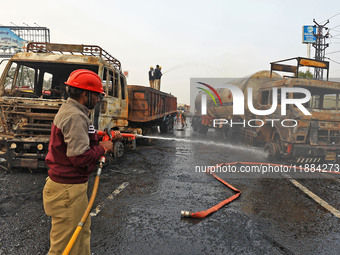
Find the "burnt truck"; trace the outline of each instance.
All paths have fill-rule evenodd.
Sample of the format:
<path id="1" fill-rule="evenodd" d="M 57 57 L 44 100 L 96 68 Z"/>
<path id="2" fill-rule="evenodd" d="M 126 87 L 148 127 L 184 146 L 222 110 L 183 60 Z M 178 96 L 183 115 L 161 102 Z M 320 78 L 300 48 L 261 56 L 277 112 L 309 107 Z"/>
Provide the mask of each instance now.
<path id="1" fill-rule="evenodd" d="M 229 89 L 225 88 L 216 89 L 221 98 L 222 104 L 214 104 L 211 98 L 207 97 L 207 104 L 206 114 L 201 114 L 202 105 L 202 93 L 198 94 L 195 101 L 195 112 L 192 122 L 193 130 L 202 133 L 207 133 L 208 128 L 212 127 L 221 132 L 225 140 L 230 141 L 237 136 L 253 146 L 261 146 L 267 151 L 269 160 L 280 159 L 296 160 L 300 163 L 335 162 L 340 160 L 340 83 L 328 81 L 329 62 L 325 61 L 319 61 L 298 57 L 290 59 L 272 62 L 270 71 L 260 71 L 248 77 L 231 81 L 228 83 L 240 89 L 244 96 L 244 114 L 234 115 L 233 108 L 236 103 L 232 101 L 234 97 Z M 299 78 L 298 73 L 301 66 L 312 67 L 327 71 L 327 80 L 318 80 Z M 249 109 L 248 88 L 252 88 L 252 109 L 267 110 L 273 106 L 273 100 L 276 96 L 276 109 L 268 115 L 261 115 Z M 305 101 L 298 107 L 294 104 L 283 103 L 282 100 L 300 99 L 306 95 L 299 93 L 295 93 L 296 88 L 304 89 L 310 92 L 310 99 Z M 293 77 L 282 76 L 273 71 L 281 71 L 294 73 Z M 286 65 L 279 62 L 297 60 L 297 65 Z"/>
<path id="2" fill-rule="evenodd" d="M 66 90 L 64 83 L 71 72 L 77 69 L 88 69 L 93 71 L 101 77 L 104 89 L 106 94 L 102 101 L 91 111 L 90 117 L 97 130 L 116 131 L 129 134 L 150 134 L 149 129 L 156 125 L 161 126 L 161 130 L 171 130 L 176 113 L 177 99 L 172 95 L 141 86 L 128 86 L 119 61 L 99 46 L 84 45 L 43 43 L 32 42 L 27 44 L 26 51 L 18 53 L 9 60 L 1 76 L 0 83 L 0 151 L 1 167 L 7 169 L 14 167 L 26 167 L 32 169 L 45 168 L 44 159 L 47 153 L 51 124 L 59 108 L 67 97 Z M 134 149 L 136 145 L 135 137 L 131 135 L 115 142 L 114 147 L 114 155 L 120 157 L 127 148 Z"/>

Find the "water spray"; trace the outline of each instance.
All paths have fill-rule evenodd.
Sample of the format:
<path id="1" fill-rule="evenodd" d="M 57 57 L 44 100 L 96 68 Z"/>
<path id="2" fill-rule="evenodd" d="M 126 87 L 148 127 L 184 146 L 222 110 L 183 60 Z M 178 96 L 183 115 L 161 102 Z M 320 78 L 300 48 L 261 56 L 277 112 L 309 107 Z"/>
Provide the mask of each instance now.
<path id="1" fill-rule="evenodd" d="M 202 144 L 210 146 L 217 146 L 231 149 L 241 151 L 252 153 L 261 154 L 265 157 L 267 156 L 267 153 L 263 151 L 259 150 L 259 148 L 251 147 L 247 147 L 225 143 L 220 143 L 212 141 L 192 140 L 185 139 L 181 138 L 163 137 L 157 136 L 150 136 L 136 135 L 136 138 L 156 139 L 160 140 L 164 140 L 181 142 L 197 144 Z"/>

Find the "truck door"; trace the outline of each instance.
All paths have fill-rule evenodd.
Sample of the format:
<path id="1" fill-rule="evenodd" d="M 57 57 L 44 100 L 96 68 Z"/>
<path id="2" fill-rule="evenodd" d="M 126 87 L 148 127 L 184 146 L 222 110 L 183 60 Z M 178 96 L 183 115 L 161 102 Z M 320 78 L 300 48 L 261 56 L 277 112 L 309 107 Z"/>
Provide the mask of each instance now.
<path id="1" fill-rule="evenodd" d="M 111 127 L 122 127 L 127 126 L 127 115 L 126 84 L 125 77 L 115 70 L 112 70 L 104 66 L 103 79 L 103 84 L 106 95 L 102 102 L 101 101 L 100 106 L 97 105 L 94 112 L 94 124 L 96 129 L 102 130 L 106 128 L 111 121 L 112 123 Z"/>

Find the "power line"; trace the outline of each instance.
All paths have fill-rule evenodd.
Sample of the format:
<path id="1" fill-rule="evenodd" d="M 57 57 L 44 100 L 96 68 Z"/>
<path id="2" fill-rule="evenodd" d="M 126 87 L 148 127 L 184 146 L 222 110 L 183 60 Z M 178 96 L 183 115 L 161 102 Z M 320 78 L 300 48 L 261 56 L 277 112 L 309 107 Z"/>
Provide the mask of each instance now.
<path id="1" fill-rule="evenodd" d="M 338 15 L 340 15 L 340 13 L 338 13 L 334 15 L 327 20 L 329 20 L 333 18 Z"/>
<path id="2" fill-rule="evenodd" d="M 340 25 L 338 25 L 332 28 L 329 29 L 333 29 L 339 27 Z"/>
<path id="3" fill-rule="evenodd" d="M 334 35 L 329 35 L 333 38 L 339 36 L 340 34 L 338 34 L 336 35 L 332 36 Z"/>
<path id="4" fill-rule="evenodd" d="M 340 64 L 340 62 L 335 61 L 327 57 L 325 58 L 328 59 L 333 62 L 339 64 Z"/>
<path id="5" fill-rule="evenodd" d="M 331 72 L 334 73 L 340 71 L 340 69 L 338 69 L 336 70 Z"/>
<path id="6" fill-rule="evenodd" d="M 322 23 L 335 17 L 339 15 L 340 15 L 340 13 L 338 13 L 334 15 L 326 20 L 325 19 Z"/>
<path id="7" fill-rule="evenodd" d="M 336 51 L 327 53 L 327 54 L 331 54 L 335 53 L 340 52 L 340 50 L 338 51 Z"/>

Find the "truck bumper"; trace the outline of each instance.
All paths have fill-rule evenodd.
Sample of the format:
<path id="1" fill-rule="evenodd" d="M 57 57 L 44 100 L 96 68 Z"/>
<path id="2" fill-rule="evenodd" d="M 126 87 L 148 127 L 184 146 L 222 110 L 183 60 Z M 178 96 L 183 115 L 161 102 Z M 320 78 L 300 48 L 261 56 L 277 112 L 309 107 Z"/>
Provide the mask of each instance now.
<path id="1" fill-rule="evenodd" d="M 331 162 L 340 161 L 340 146 L 318 146 L 304 145 L 300 144 L 302 145 L 294 145 L 293 150 L 293 157 L 298 159 L 299 163 L 312 163 L 323 161 L 327 161 Z"/>
<path id="2" fill-rule="evenodd" d="M 20 167 L 34 169 L 42 168 L 46 168 L 45 161 L 45 157 L 47 153 L 48 149 L 48 142 L 27 141 L 13 140 L 0 140 L 0 157 L 6 160 L 2 163 L 9 171 L 14 167 Z"/>

